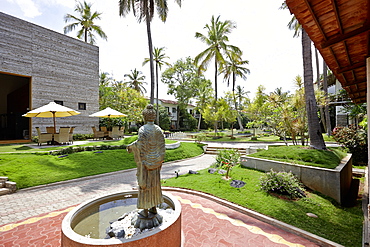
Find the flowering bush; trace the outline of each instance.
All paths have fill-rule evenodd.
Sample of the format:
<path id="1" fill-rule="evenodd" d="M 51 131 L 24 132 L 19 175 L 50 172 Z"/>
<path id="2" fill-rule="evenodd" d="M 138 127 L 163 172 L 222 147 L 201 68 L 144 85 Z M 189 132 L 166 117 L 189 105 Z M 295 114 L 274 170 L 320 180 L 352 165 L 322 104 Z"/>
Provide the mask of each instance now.
<path id="1" fill-rule="evenodd" d="M 216 162 L 217 162 L 216 166 L 227 170 L 226 177 L 229 178 L 229 173 L 232 168 L 233 167 L 239 165 L 240 165 L 240 154 L 238 150 L 234 149 L 222 149 L 220 150 L 219 150 L 216 158 Z"/>
<path id="2" fill-rule="evenodd" d="M 290 172 L 276 172 L 272 170 L 264 174 L 260 179 L 260 185 L 262 190 L 268 192 L 272 192 L 283 195 L 287 195 L 291 198 L 300 198 L 305 197 L 304 191 L 305 191 L 303 187 L 295 176 Z"/>
<path id="3" fill-rule="evenodd" d="M 334 139 L 344 147 L 347 148 L 350 153 L 352 153 L 353 163 L 357 165 L 367 165 L 368 156 L 367 141 L 367 133 L 364 128 L 360 126 L 351 125 L 348 127 L 335 127 L 332 133 Z"/>

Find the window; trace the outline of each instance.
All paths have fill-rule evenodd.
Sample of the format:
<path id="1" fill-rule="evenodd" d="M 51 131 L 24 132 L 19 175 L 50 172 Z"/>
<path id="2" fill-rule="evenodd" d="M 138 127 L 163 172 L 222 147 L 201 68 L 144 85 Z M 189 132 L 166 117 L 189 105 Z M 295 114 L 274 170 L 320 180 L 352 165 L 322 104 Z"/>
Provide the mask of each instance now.
<path id="1" fill-rule="evenodd" d="M 53 101 L 58 104 L 63 106 L 63 101 L 55 100 Z"/>
<path id="2" fill-rule="evenodd" d="M 78 110 L 86 110 L 86 103 L 80 103 L 79 101 L 78 106 Z"/>
<path id="3" fill-rule="evenodd" d="M 172 108 L 172 113 L 176 113 L 176 108 Z"/>

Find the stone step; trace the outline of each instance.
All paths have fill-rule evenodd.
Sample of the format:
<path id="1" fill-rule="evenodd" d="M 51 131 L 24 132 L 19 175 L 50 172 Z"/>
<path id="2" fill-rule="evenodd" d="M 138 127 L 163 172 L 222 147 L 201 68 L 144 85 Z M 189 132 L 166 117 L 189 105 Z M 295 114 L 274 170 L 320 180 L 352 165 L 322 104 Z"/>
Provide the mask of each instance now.
<path id="1" fill-rule="evenodd" d="M 0 176 L 0 181 L 8 181 L 8 177 L 2 176 Z"/>
<path id="2" fill-rule="evenodd" d="M 224 147 L 207 147 L 206 151 L 204 152 L 207 154 L 212 154 L 217 155 L 219 150 L 226 149 L 237 149 L 241 155 L 246 154 L 246 152 L 245 148 L 240 148 Z"/>
<path id="3" fill-rule="evenodd" d="M 8 188 L 0 188 L 0 196 L 3 195 L 10 194 L 11 192 L 12 191 Z"/>
<path id="4" fill-rule="evenodd" d="M 16 192 L 16 182 L 6 181 L 5 183 L 5 187 L 10 190 L 11 194 L 12 193 Z"/>

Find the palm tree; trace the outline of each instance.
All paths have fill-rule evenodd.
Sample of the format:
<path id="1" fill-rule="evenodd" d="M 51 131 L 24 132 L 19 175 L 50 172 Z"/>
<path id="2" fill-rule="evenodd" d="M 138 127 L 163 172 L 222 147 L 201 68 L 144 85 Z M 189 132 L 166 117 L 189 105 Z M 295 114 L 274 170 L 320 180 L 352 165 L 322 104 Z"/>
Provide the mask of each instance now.
<path id="1" fill-rule="evenodd" d="M 201 122 L 202 118 L 202 115 L 206 106 L 210 104 L 212 100 L 212 94 L 213 94 L 211 86 L 211 81 L 207 80 L 203 79 L 205 80 L 201 80 L 198 89 L 197 87 L 196 102 L 196 110 L 198 110 L 200 114 L 199 113 L 198 126 L 198 132 L 200 129 Z"/>
<path id="2" fill-rule="evenodd" d="M 146 93 L 147 92 L 144 86 L 144 84 L 148 84 L 143 80 L 145 80 L 145 76 L 144 75 L 143 76 L 141 71 L 139 71 L 135 68 L 134 70 L 131 70 L 131 74 L 125 74 L 124 77 L 128 77 L 130 79 L 127 83 L 126 81 L 127 86 L 134 89 L 142 94 Z"/>
<path id="3" fill-rule="evenodd" d="M 167 17 L 168 11 L 167 0 L 119 0 L 119 16 L 126 16 L 132 9 L 134 16 L 138 17 L 138 22 L 145 20 L 147 29 L 148 44 L 149 52 L 150 65 L 151 81 L 150 103 L 154 104 L 154 72 L 153 51 L 153 46 L 151 34 L 151 28 L 150 24 L 153 18 L 154 14 L 154 9 L 157 8 L 157 12 L 162 21 L 165 22 Z M 174 0 L 180 7 L 181 5 L 181 0 Z"/>
<path id="4" fill-rule="evenodd" d="M 77 38 L 81 39 L 83 38 L 86 43 L 89 41 L 90 44 L 95 44 L 95 36 L 92 32 L 96 32 L 99 36 L 105 40 L 107 40 L 107 36 L 101 28 L 100 26 L 94 24 L 95 20 L 100 20 L 102 13 L 94 12 L 92 14 L 91 6 L 93 5 L 90 3 L 86 3 L 86 0 L 82 3 L 80 2 L 76 3 L 75 10 L 80 16 L 80 17 L 75 16 L 67 13 L 64 17 L 65 22 L 73 21 L 73 22 L 64 27 L 64 34 L 72 31 L 79 26 L 83 27 L 77 32 Z"/>
<path id="5" fill-rule="evenodd" d="M 227 54 L 230 60 L 231 61 L 226 61 L 226 62 L 223 68 L 223 69 L 219 72 L 224 74 L 224 80 L 227 81 L 227 86 L 229 86 L 230 77 L 232 77 L 232 92 L 234 103 L 235 109 L 237 112 L 237 118 L 240 129 L 243 131 L 244 127 L 243 129 L 242 123 L 239 112 L 237 110 L 237 103 L 236 99 L 235 90 L 236 77 L 238 76 L 245 80 L 247 79 L 246 75 L 250 73 L 250 70 L 244 67 L 244 65 L 249 64 L 249 60 L 242 60 L 240 55 L 232 52 L 231 52 Z"/>
<path id="6" fill-rule="evenodd" d="M 315 97 L 313 82 L 312 58 L 311 45 L 311 41 L 308 35 L 302 27 L 298 22 L 294 16 L 288 24 L 289 29 L 294 30 L 295 32 L 293 37 L 298 37 L 300 32 L 302 33 L 302 55 L 303 59 L 304 79 L 304 86 L 306 107 L 308 128 L 308 132 L 310 140 L 310 145 L 316 149 L 326 150 L 326 146 L 321 131 L 320 124 L 317 112 L 317 105 Z M 285 1 L 281 8 L 287 8 Z"/>
<path id="7" fill-rule="evenodd" d="M 159 86 L 159 82 L 158 84 L 159 78 L 158 71 L 161 70 L 162 66 L 165 65 L 170 66 L 170 64 L 164 60 L 170 58 L 163 53 L 165 48 L 163 47 L 159 48 L 154 48 L 153 57 L 154 62 L 155 60 L 156 70 L 156 88 L 157 110 L 156 108 L 158 115 L 157 113 L 157 118 L 156 120 L 158 125 L 159 123 L 159 113 L 158 108 L 159 100 L 158 96 Z M 144 65 L 149 62 L 150 62 L 150 58 L 145 58 L 143 64 Z"/>
<path id="8" fill-rule="evenodd" d="M 237 26 L 230 20 L 222 21 L 219 20 L 220 16 L 215 19 L 212 15 L 211 23 L 210 25 L 206 24 L 205 29 L 207 29 L 207 36 L 196 31 L 195 37 L 198 38 L 208 46 L 207 48 L 195 57 L 194 62 L 196 65 L 200 62 L 199 68 L 199 72 L 202 72 L 206 70 L 211 60 L 214 59 L 215 69 L 215 98 L 217 101 L 217 85 L 218 67 L 222 68 L 225 63 L 224 54 L 227 51 L 233 52 L 236 54 L 242 54 L 238 47 L 226 44 L 229 40 L 227 35 Z"/>

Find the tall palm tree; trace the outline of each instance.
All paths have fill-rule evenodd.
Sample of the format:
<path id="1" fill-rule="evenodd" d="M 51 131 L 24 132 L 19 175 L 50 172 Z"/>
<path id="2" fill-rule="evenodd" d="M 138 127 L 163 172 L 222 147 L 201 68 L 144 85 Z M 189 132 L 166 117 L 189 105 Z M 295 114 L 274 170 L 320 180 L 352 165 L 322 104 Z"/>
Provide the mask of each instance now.
<path id="1" fill-rule="evenodd" d="M 128 77 L 130 81 L 126 82 L 127 86 L 134 89 L 142 94 L 146 93 L 146 88 L 145 90 L 144 84 L 148 84 L 143 80 L 145 80 L 145 76 L 144 75 L 143 76 L 141 71 L 139 71 L 135 68 L 134 70 L 131 70 L 131 74 L 125 74 L 124 77 Z"/>
<path id="2" fill-rule="evenodd" d="M 200 62 L 199 68 L 199 72 L 202 72 L 206 70 L 211 60 L 214 59 L 215 71 L 215 98 L 217 101 L 217 85 L 218 67 L 222 68 L 225 63 L 224 54 L 227 50 L 233 52 L 237 54 L 242 54 L 239 48 L 235 46 L 229 45 L 227 43 L 229 40 L 227 35 L 231 33 L 231 32 L 236 26 L 232 21 L 228 20 L 224 21 L 220 21 L 220 15 L 215 19 L 213 15 L 211 19 L 211 24 L 206 24 L 204 28 L 207 30 L 207 34 L 205 35 L 196 31 L 195 37 L 198 38 L 208 46 L 207 48 L 195 57 L 194 62 L 196 65 Z"/>
<path id="3" fill-rule="evenodd" d="M 157 117 L 156 121 L 158 125 L 159 123 L 159 112 L 158 110 L 159 100 L 158 96 L 159 92 L 159 77 L 158 73 L 160 69 L 161 71 L 162 66 L 165 65 L 169 66 L 171 65 L 167 62 L 163 60 L 168 59 L 169 59 L 169 57 L 165 55 L 164 50 L 166 48 L 162 47 L 160 48 L 154 48 L 153 55 L 153 59 L 155 63 L 156 81 L 156 88 L 157 110 L 156 108 L 158 115 L 157 113 Z M 143 64 L 144 65 L 149 62 L 150 62 L 150 58 L 145 58 Z"/>
<path id="4" fill-rule="evenodd" d="M 230 60 L 231 61 L 226 61 L 226 62 L 223 68 L 223 69 L 219 72 L 224 74 L 224 80 L 227 81 L 227 86 L 229 86 L 230 77 L 232 77 L 232 92 L 235 109 L 237 112 L 237 118 L 240 129 L 243 131 L 244 127 L 243 129 L 241 118 L 237 108 L 237 103 L 236 99 L 235 90 L 236 77 L 238 76 L 245 80 L 247 79 L 246 75 L 250 73 L 250 70 L 244 67 L 244 65 L 249 64 L 249 60 L 242 60 L 240 55 L 232 52 L 230 52 L 227 54 Z"/>
<path id="5" fill-rule="evenodd" d="M 153 18 L 154 14 L 155 7 L 159 16 L 163 22 L 165 22 L 168 14 L 168 9 L 167 0 L 119 0 L 119 16 L 125 16 L 132 10 L 134 15 L 138 18 L 139 23 L 144 20 L 146 24 L 147 30 L 148 43 L 150 64 L 151 82 L 150 103 L 153 104 L 154 102 L 154 87 L 155 83 L 154 76 L 153 48 L 151 33 L 151 28 L 150 24 Z M 181 8 L 181 0 L 175 0 L 175 1 Z"/>
<path id="6" fill-rule="evenodd" d="M 320 149 L 324 150 L 326 147 L 322 134 L 319 120 L 317 112 L 317 105 L 315 97 L 313 82 L 312 58 L 311 45 L 311 41 L 308 35 L 299 23 L 297 19 L 293 16 L 291 20 L 288 24 L 289 29 L 295 30 L 294 37 L 298 37 L 301 32 L 302 36 L 302 55 L 303 59 L 304 79 L 304 86 L 306 106 L 308 128 L 308 132 L 310 140 L 310 145 L 316 149 Z M 287 8 L 287 7 L 284 1 L 281 9 Z"/>
<path id="7" fill-rule="evenodd" d="M 82 3 L 80 2 L 76 3 L 75 10 L 80 16 L 78 17 L 67 13 L 64 17 L 65 22 L 73 21 L 74 22 L 69 24 L 64 27 L 64 35 L 72 31 L 77 27 L 81 26 L 81 29 L 78 31 L 77 36 L 80 39 L 84 39 L 85 43 L 89 41 L 90 44 L 95 44 L 95 36 L 92 32 L 96 32 L 99 36 L 105 40 L 107 40 L 107 36 L 101 28 L 100 26 L 94 24 L 95 20 L 101 20 L 101 13 L 96 12 L 92 12 L 91 8 L 92 4 L 85 1 Z"/>

